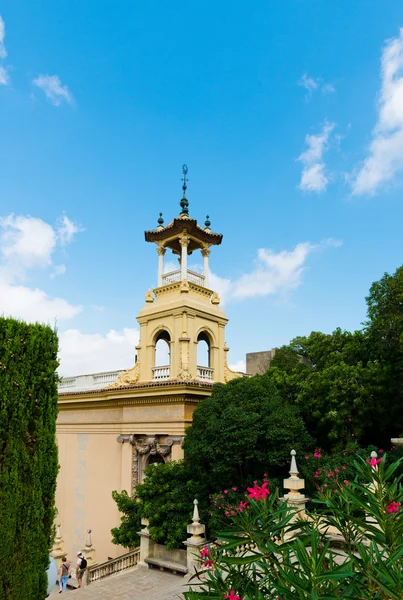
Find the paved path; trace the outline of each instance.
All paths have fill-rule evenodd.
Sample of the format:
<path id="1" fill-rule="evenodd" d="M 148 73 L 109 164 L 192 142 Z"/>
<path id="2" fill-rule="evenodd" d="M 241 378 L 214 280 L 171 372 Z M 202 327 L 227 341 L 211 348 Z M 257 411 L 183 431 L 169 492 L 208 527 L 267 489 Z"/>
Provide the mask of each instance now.
<path id="1" fill-rule="evenodd" d="M 79 600 L 178 600 L 183 592 L 187 590 L 186 580 L 183 576 L 175 575 L 155 569 L 148 569 L 139 567 L 120 574 L 111 576 L 101 581 L 92 583 L 88 586 L 68 593 L 73 595 L 68 598 Z M 62 599 L 65 597 L 58 594 L 58 589 L 55 589 L 48 598 L 54 600 L 57 598 Z"/>

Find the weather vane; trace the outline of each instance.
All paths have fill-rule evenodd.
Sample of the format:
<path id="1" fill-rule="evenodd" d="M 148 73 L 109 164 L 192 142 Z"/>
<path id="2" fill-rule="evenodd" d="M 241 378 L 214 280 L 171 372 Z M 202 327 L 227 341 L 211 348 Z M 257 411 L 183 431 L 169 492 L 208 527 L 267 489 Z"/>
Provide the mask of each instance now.
<path id="1" fill-rule="evenodd" d="M 186 164 L 183 164 L 182 169 L 183 174 L 183 178 L 180 180 L 184 182 L 183 183 L 182 187 L 183 191 L 183 195 L 181 201 L 180 200 L 181 212 L 180 214 L 183 218 L 183 216 L 187 217 L 189 214 L 189 208 L 188 210 L 189 203 L 186 197 L 187 184 L 188 180 L 187 178 L 188 168 Z"/>
<path id="2" fill-rule="evenodd" d="M 187 178 L 188 168 L 186 164 L 183 164 L 182 169 L 183 174 L 183 178 L 180 180 L 184 182 L 183 183 L 182 187 L 184 196 L 186 195 L 187 184 L 188 180 Z"/>

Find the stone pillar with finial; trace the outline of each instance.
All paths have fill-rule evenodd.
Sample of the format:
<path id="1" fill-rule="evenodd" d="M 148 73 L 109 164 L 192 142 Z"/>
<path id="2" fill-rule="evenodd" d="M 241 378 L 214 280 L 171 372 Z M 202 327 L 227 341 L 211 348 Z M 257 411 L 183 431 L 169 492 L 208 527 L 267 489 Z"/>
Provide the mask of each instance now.
<path id="1" fill-rule="evenodd" d="M 284 495 L 284 499 L 288 501 L 288 505 L 293 507 L 298 511 L 296 516 L 299 518 L 303 518 L 306 516 L 305 505 L 308 500 L 304 494 L 299 491 L 305 488 L 305 480 L 298 477 L 298 470 L 296 460 L 296 451 L 291 449 L 291 454 L 290 477 L 283 480 L 284 488 L 290 491 Z"/>
<path id="2" fill-rule="evenodd" d="M 64 542 L 62 538 L 61 531 L 61 525 L 60 523 L 56 525 L 56 532 L 53 547 L 51 553 L 51 557 L 53 557 L 57 565 L 58 570 L 61 565 L 62 559 L 65 555 L 64 546 Z"/>
<path id="3" fill-rule="evenodd" d="M 198 509 L 198 500 L 194 499 L 194 507 L 192 523 L 187 526 L 187 532 L 192 535 L 187 540 L 183 542 L 187 549 L 187 567 L 188 573 L 192 573 L 200 569 L 201 565 L 201 560 L 200 556 L 202 548 L 206 545 L 205 532 L 205 525 L 201 524 Z"/>
<path id="4" fill-rule="evenodd" d="M 95 552 L 95 548 L 93 548 L 91 535 L 92 531 L 93 530 L 89 529 L 87 531 L 87 536 L 84 548 L 82 550 L 83 554 L 87 561 L 89 567 L 95 564 L 95 557 L 94 559 Z"/>
<path id="5" fill-rule="evenodd" d="M 152 539 L 148 528 L 149 522 L 146 518 L 141 518 L 141 525 L 144 527 L 138 533 L 140 537 L 140 561 L 136 564 L 140 567 L 144 567 L 149 568 L 149 565 L 144 561 L 148 558 L 153 556 L 154 548 L 154 543 Z"/>

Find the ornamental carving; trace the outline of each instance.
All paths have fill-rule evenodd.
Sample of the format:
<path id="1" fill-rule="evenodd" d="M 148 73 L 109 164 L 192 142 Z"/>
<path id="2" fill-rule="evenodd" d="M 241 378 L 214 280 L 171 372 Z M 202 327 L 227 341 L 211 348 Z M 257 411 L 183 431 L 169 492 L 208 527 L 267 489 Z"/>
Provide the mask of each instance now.
<path id="1" fill-rule="evenodd" d="M 171 453 L 174 440 L 168 436 L 150 436 L 146 438 L 134 435 L 132 434 L 130 443 L 133 445 L 132 462 L 132 487 L 131 494 L 134 498 L 136 494 L 136 485 L 141 482 L 143 478 L 143 472 L 149 462 L 151 456 L 159 456 L 163 457 L 164 461 L 168 460 Z M 165 439 L 160 439 L 160 437 Z"/>
<path id="2" fill-rule="evenodd" d="M 120 374 L 117 380 L 113 383 L 107 386 L 108 389 L 113 388 L 119 388 L 134 384 L 138 381 L 140 373 L 140 360 L 138 359 L 135 365 L 130 369 Z"/>

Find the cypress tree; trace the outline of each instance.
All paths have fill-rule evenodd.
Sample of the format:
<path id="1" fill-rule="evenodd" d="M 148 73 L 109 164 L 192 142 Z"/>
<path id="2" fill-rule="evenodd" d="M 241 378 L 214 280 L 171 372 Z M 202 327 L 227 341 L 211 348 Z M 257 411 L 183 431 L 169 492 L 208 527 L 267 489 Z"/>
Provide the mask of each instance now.
<path id="1" fill-rule="evenodd" d="M 54 531 L 53 525 L 55 514 L 54 499 L 58 466 L 57 448 L 55 438 L 57 407 L 57 362 L 58 342 L 57 335 L 50 327 L 38 324 L 28 324 L 12 319 L 0 318 L 0 600 L 43 600 L 47 593 L 47 570 Z"/>

